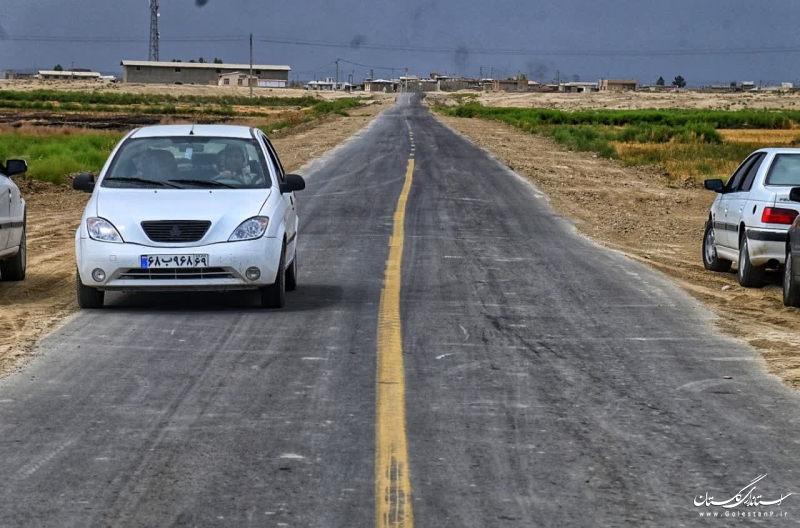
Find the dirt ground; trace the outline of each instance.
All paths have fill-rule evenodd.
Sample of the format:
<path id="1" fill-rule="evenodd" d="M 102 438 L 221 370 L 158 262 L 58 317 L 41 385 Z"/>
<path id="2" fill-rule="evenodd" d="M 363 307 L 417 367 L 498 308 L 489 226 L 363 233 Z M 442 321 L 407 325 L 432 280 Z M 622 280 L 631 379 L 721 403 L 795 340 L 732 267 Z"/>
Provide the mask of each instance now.
<path id="1" fill-rule="evenodd" d="M 621 93 L 598 92 L 590 93 L 522 93 L 500 92 L 464 92 L 459 93 L 477 95 L 477 101 L 487 106 L 520 107 L 529 107 L 568 110 L 597 109 L 615 109 L 628 110 L 657 108 L 710 109 L 726 110 L 759 109 L 800 109 L 800 93 L 723 93 L 719 94 L 691 92 L 686 91 L 674 93 L 627 92 Z M 443 99 L 450 104 L 457 104 L 457 100 L 444 94 L 437 94 L 437 98 Z"/>
<path id="2" fill-rule="evenodd" d="M 762 289 L 744 289 L 739 286 L 734 272 L 721 274 L 705 271 L 702 264 L 701 247 L 705 219 L 715 194 L 692 187 L 682 187 L 656 168 L 627 168 L 614 161 L 599 158 L 592 154 L 568 152 L 548 139 L 532 135 L 497 121 L 437 116 L 445 123 L 468 137 L 520 174 L 529 178 L 549 196 L 551 204 L 557 212 L 574 220 L 577 229 L 605 246 L 622 251 L 633 259 L 647 264 L 664 273 L 694 296 L 707 304 L 719 317 L 717 324 L 722 331 L 748 342 L 762 353 L 769 371 L 779 376 L 790 386 L 800 389 L 800 323 L 800 310 L 784 308 L 781 298 L 780 277 L 777 273 L 770 274 L 768 285 Z"/>
<path id="3" fill-rule="evenodd" d="M 37 339 L 52 329 L 77 309 L 75 298 L 75 275 L 74 234 L 89 196 L 64 186 L 58 186 L 23 179 L 18 181 L 28 205 L 28 258 L 27 279 L 17 283 L 0 283 L 0 373 L 8 371 L 32 350 Z M 350 117 L 330 116 L 321 121 L 305 124 L 293 129 L 272 134 L 273 142 L 287 171 L 293 171 L 332 148 L 367 124 L 388 105 L 383 103 L 350 110 Z"/>
<path id="4" fill-rule="evenodd" d="M 185 95 L 208 96 L 221 96 L 230 95 L 245 96 L 249 95 L 249 88 L 236 86 L 155 84 L 117 83 L 98 81 L 68 81 L 46 80 L 0 80 L 0 90 L 28 91 L 41 89 L 71 91 L 78 91 L 94 93 L 166 94 L 176 96 Z M 314 91 L 288 88 L 253 88 L 254 96 L 269 97 L 297 97 L 310 96 L 328 100 L 346 97 L 370 96 L 374 98 L 393 99 L 392 94 L 353 92 Z"/>

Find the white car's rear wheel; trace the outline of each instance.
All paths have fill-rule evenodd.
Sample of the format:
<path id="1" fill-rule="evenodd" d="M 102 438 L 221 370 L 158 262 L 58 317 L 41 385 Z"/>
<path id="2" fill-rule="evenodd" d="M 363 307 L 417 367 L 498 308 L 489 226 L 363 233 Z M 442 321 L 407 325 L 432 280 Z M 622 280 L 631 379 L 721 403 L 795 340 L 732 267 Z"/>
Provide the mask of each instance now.
<path id="1" fill-rule="evenodd" d="M 747 237 L 743 234 L 741 238 L 738 267 L 738 276 L 739 284 L 743 287 L 757 288 L 763 286 L 763 269 L 752 265 L 749 254 L 749 247 Z"/>
<path id="2" fill-rule="evenodd" d="M 800 285 L 796 279 L 792 254 L 790 249 L 787 250 L 786 261 L 783 284 L 783 302 L 785 306 L 794 307 L 800 307 Z"/>
<path id="3" fill-rule="evenodd" d="M 715 232 L 712 221 L 710 219 L 706 224 L 703 245 L 703 260 L 705 269 L 710 271 L 721 272 L 725 272 L 729 271 L 732 265 L 732 261 L 720 258 L 717 253 L 716 244 Z"/>

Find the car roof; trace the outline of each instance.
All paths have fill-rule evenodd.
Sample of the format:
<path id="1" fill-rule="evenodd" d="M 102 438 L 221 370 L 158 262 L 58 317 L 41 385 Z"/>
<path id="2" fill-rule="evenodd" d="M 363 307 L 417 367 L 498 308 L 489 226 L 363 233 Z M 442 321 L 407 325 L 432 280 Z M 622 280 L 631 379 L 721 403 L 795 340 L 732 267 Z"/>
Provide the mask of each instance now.
<path id="1" fill-rule="evenodd" d="M 237 138 L 251 139 L 253 137 L 251 128 L 246 126 L 226 125 L 179 124 L 181 125 L 161 125 L 145 127 L 135 130 L 129 138 L 179 137 L 185 136 L 204 137 L 214 137 Z"/>
<path id="2" fill-rule="evenodd" d="M 769 154 L 800 154 L 800 148 L 776 147 L 771 148 L 764 148 L 754 151 L 757 152 L 763 152 Z"/>

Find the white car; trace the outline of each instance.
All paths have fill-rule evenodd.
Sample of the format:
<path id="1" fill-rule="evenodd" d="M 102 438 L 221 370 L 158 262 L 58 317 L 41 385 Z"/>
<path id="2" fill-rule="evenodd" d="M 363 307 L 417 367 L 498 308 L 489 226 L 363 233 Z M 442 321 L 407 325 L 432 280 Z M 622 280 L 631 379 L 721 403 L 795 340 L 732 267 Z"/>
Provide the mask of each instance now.
<path id="1" fill-rule="evenodd" d="M 267 137 L 258 129 L 239 126 L 198 125 L 150 126 L 135 130 L 121 140 L 96 178 L 90 174 L 78 175 L 72 184 L 75 189 L 93 193 L 76 234 L 77 280 L 78 303 L 83 308 L 97 308 L 103 305 L 105 291 L 260 290 L 263 307 L 283 307 L 285 291 L 295 289 L 297 282 L 297 204 L 294 192 L 304 189 L 305 183 L 301 176 L 285 174 L 276 152 Z"/>
<path id="2" fill-rule="evenodd" d="M 13 180 L 14 176 L 24 174 L 27 170 L 27 163 L 23 160 L 7 160 L 5 167 L 0 162 L 0 280 L 7 281 L 20 281 L 24 279 L 26 274 L 26 202 L 22 197 L 19 189 Z"/>
<path id="3" fill-rule="evenodd" d="M 791 201 L 789 195 L 792 188 L 800 185 L 800 149 L 782 148 L 771 148 L 755 151 L 741 164 L 726 183 L 718 179 L 704 181 L 705 188 L 720 193 L 712 204 L 705 230 L 703 245 L 703 259 L 706 270 L 728 272 L 733 262 L 737 262 L 739 283 L 745 287 L 757 287 L 762 285 L 764 268 L 777 267 L 785 263 L 788 231 L 800 211 L 800 203 Z"/>

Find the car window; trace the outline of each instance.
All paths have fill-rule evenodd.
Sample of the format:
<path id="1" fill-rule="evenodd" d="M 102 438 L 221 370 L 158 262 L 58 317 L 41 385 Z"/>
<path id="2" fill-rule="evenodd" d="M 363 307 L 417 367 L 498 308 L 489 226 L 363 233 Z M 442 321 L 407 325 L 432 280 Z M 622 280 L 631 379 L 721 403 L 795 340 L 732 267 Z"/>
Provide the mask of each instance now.
<path id="1" fill-rule="evenodd" d="M 746 192 L 750 191 L 756 175 L 760 168 L 766 155 L 765 153 L 759 153 L 755 158 L 742 181 L 741 187 L 741 191 Z"/>
<path id="2" fill-rule="evenodd" d="M 729 179 L 726 188 L 726 192 L 735 192 L 739 190 L 745 175 L 758 156 L 754 155 L 744 161 Z"/>
<path id="3" fill-rule="evenodd" d="M 800 186 L 800 155 L 792 154 L 777 154 L 770 168 L 766 181 L 766 185 L 783 186 Z"/>
<path id="4" fill-rule="evenodd" d="M 129 139 L 121 146 L 103 180 L 102 186 L 123 188 L 164 187 L 185 189 L 198 188 L 268 188 L 271 183 L 264 156 L 256 141 L 251 139 L 204 137 L 161 137 Z"/>
<path id="5" fill-rule="evenodd" d="M 285 173 L 281 163 L 269 140 L 264 136 L 262 136 L 262 140 L 267 148 L 267 151 L 276 170 L 280 181 L 282 184 L 285 180 Z"/>

